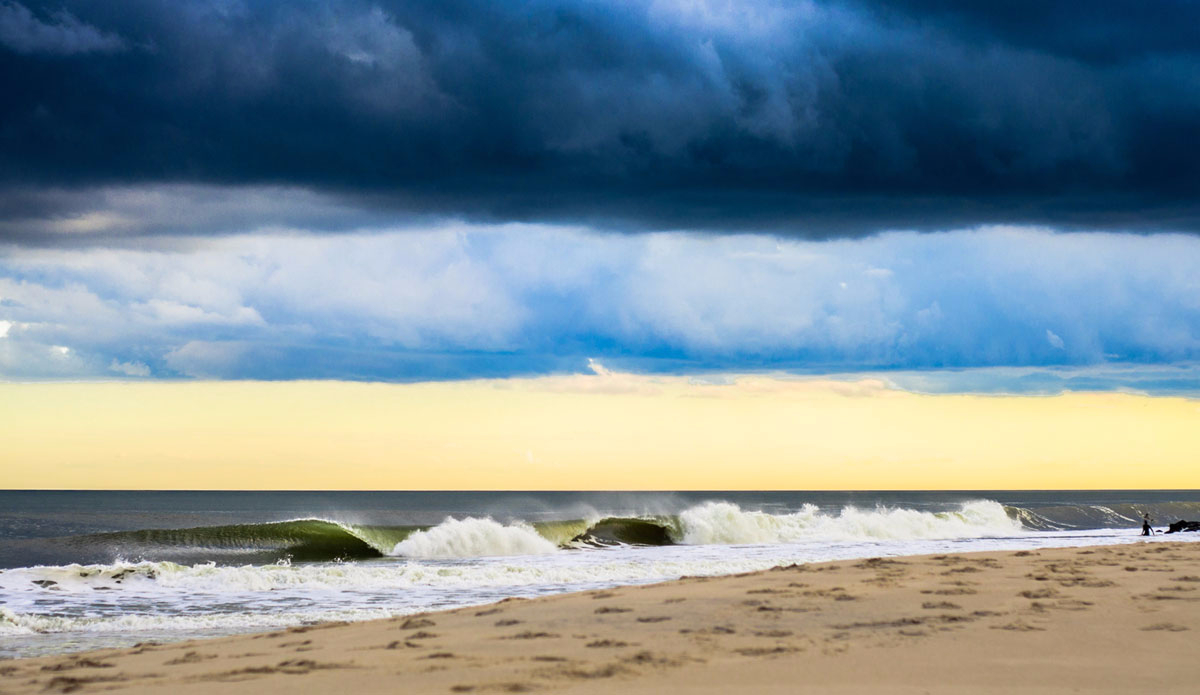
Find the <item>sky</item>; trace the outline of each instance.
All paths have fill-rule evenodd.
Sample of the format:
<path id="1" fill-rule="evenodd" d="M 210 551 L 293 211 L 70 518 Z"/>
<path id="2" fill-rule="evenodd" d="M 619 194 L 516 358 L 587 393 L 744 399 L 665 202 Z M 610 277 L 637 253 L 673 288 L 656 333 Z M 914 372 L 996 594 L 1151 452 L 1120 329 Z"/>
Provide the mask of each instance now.
<path id="1" fill-rule="evenodd" d="M 213 431 L 199 412 L 171 406 L 172 422 L 108 403 L 117 384 L 170 404 L 202 387 L 256 413 L 292 400 L 345 399 L 356 384 L 395 393 L 394 419 L 425 418 L 413 395 L 434 389 L 449 403 L 434 428 L 450 443 L 501 419 L 464 416 L 502 385 L 559 394 L 549 400 L 515 399 L 529 419 L 557 422 L 569 411 L 609 436 L 639 441 L 619 452 L 634 468 L 597 479 L 591 472 L 602 447 L 592 435 L 563 450 L 548 426 L 471 450 L 480 471 L 516 450 L 557 450 L 559 469 L 524 468 L 510 483 L 487 477 L 489 488 L 647 487 L 636 466 L 674 459 L 676 487 L 730 486 L 714 456 L 689 468 L 673 423 L 652 438 L 609 410 L 612 379 L 726 387 L 724 416 L 711 422 L 753 452 L 760 487 L 885 488 L 897 479 L 954 488 L 938 460 L 980 467 L 979 487 L 1126 487 L 1112 454 L 1069 485 L 1034 450 L 1060 450 L 992 431 L 1004 461 L 950 442 L 998 401 L 1065 425 L 1061 466 L 1095 452 L 1099 422 L 1128 422 L 1102 450 L 1136 458 L 1153 426 L 1145 412 L 1196 419 L 1200 366 L 1200 4 L 1169 0 L 1138 8 L 1125 3 L 1010 2 L 981 5 L 934 0 L 797 2 L 672 0 L 483 2 L 136 0 L 121 2 L 0 0 L 0 368 L 8 420 L 0 434 L 15 442 L 18 414 L 39 411 L 63 441 L 104 441 L 85 454 L 61 442 L 9 449 L 9 487 L 129 487 L 139 474 L 117 465 L 121 440 L 94 431 L 108 407 L 156 441 Z M 747 412 L 771 421 L 751 392 L 761 379 L 782 388 L 873 385 L 825 429 L 819 456 L 784 426 L 750 427 Z M 870 455 L 847 432 L 880 427 L 872 400 L 922 404 L 912 428 L 945 439 L 946 449 L 927 450 L 880 437 Z M 239 480 L 216 462 L 249 460 L 215 443 L 155 486 L 232 487 Z M 336 420 L 330 405 L 274 430 L 274 450 L 304 458 L 303 442 Z M 444 464 L 427 441 L 417 459 L 380 424 L 362 439 L 393 455 L 402 473 Z M 313 454 L 306 487 L 340 487 L 335 463 Z M 649 397 L 672 423 L 699 418 L 670 397 Z M 1184 487 L 1169 468 L 1157 468 L 1138 487 Z M 1167 441 L 1162 460 L 1185 466 L 1186 442 Z M 553 386 L 562 378 L 595 384 L 569 396 Z M 141 476 L 165 453 L 165 445 L 143 451 Z M 380 474 L 378 486 L 392 488 L 419 476 Z M 805 417 L 826 417 L 816 402 Z"/>

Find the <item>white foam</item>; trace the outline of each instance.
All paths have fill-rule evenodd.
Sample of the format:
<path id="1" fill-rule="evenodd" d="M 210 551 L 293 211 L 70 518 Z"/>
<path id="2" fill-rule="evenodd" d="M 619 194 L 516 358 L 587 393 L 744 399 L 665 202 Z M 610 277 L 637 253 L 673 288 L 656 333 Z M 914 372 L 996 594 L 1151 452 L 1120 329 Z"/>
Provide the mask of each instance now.
<path id="1" fill-rule="evenodd" d="M 1172 536 L 1139 539 L 1135 530 L 1013 534 L 1006 537 L 777 543 L 754 545 L 685 545 L 661 547 L 623 547 L 508 557 L 437 560 L 382 559 L 358 563 L 325 563 L 255 566 L 178 565 L 171 563 L 119 563 L 115 565 L 19 568 L 0 573 L 0 658 L 73 649 L 128 644 L 146 639 L 167 640 L 250 631 L 330 620 L 355 620 L 491 602 L 512 596 L 533 597 L 562 592 L 655 582 L 687 575 L 716 575 L 745 572 L 790 564 L 867 557 L 986 550 L 1010 550 L 1095 544 L 1168 541 Z M 754 514 L 736 510 L 741 529 L 763 520 Z M 815 516 L 848 523 L 846 514 Z M 32 583 L 40 579 L 58 582 L 48 587 Z M 963 514 L 957 523 L 969 523 L 971 513 Z"/>
<path id="2" fill-rule="evenodd" d="M 847 506 L 835 515 L 823 513 L 814 505 L 805 505 L 799 512 L 778 515 L 743 510 L 734 503 L 712 502 L 688 509 L 680 514 L 681 542 L 692 545 L 723 544 L 763 544 L 823 541 L 951 539 L 1020 535 L 1025 532 L 1020 523 L 1009 518 L 1002 505 L 994 501 L 981 500 L 963 503 L 957 511 L 931 512 L 900 508 L 880 508 L 865 510 Z"/>
<path id="3" fill-rule="evenodd" d="M 451 518 L 432 528 L 414 533 L 396 545 L 390 555 L 418 558 L 454 558 L 545 554 L 557 552 L 558 548 L 554 543 L 539 535 L 535 529 L 523 524 L 504 525 L 487 518 L 468 518 L 459 520 Z"/>

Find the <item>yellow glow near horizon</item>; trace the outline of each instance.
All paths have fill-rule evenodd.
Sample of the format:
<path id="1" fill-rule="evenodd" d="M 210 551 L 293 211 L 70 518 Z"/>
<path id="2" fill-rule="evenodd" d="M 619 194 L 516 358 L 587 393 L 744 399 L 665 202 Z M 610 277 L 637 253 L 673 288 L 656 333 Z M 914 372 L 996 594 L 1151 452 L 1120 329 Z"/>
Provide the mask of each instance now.
<path id="1" fill-rule="evenodd" d="M 604 373 L 596 375 L 410 384 L 322 382 L 51 383 L 0 385 L 0 488 L 189 489 L 643 489 L 1023 489 L 1200 488 L 1200 401 L 1116 393 L 1071 393 L 1052 397 L 913 394 L 871 379 L 847 382 L 742 375 L 722 384 L 697 383 L 685 377 L 654 377 Z"/>

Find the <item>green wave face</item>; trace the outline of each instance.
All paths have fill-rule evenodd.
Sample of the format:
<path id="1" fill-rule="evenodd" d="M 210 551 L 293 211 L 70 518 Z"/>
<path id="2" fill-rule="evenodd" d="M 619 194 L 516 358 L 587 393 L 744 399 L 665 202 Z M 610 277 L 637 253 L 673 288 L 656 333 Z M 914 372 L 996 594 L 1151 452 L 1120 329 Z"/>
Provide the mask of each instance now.
<path id="1" fill-rule="evenodd" d="M 395 544 L 415 531 L 419 527 L 354 527 L 323 520 L 306 519 L 280 522 L 173 529 L 153 529 L 90 535 L 77 539 L 77 543 L 105 544 L 128 556 L 159 559 L 207 557 L 216 561 L 238 558 L 251 561 L 271 561 L 288 560 L 306 562 L 370 559 L 384 556 Z"/>
<path id="2" fill-rule="evenodd" d="M 676 544 L 677 522 L 671 518 L 634 518 L 608 517 L 592 523 L 582 522 L 570 522 L 571 526 L 563 523 L 562 530 L 570 530 L 574 532 L 570 537 L 552 537 L 538 529 L 543 536 L 563 546 L 574 547 L 581 545 L 599 546 L 624 545 L 660 546 Z"/>

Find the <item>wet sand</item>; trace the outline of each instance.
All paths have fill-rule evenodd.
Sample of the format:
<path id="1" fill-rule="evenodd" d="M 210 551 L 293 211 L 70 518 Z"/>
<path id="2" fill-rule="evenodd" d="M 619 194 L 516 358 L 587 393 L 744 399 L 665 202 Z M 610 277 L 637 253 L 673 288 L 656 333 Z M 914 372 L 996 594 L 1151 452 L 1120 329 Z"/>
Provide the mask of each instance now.
<path id="1" fill-rule="evenodd" d="M 0 693 L 126 692 L 131 693 L 484 693 L 529 692 L 612 693 L 945 693 L 1035 691 L 1039 693 L 1196 693 L 1200 685 L 1200 544 L 1155 541 L 1130 545 L 863 560 L 797 566 L 744 575 L 685 579 L 656 585 L 579 593 L 363 623 L 318 625 L 245 636 L 0 662 Z"/>

